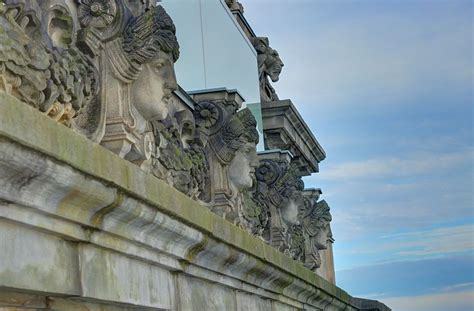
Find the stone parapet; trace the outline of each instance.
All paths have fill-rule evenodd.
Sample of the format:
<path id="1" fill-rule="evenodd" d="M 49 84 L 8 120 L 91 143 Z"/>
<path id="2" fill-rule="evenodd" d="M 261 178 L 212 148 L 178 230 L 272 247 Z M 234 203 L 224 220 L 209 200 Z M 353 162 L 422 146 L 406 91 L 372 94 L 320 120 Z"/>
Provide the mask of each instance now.
<path id="1" fill-rule="evenodd" d="M 223 219 L 187 196 L 131 163 L 6 94 L 0 94 L 0 248 L 0 307 L 25 307 L 55 310 L 132 310 L 358 310 L 347 293 L 306 269 L 303 265 L 293 260 Z"/>

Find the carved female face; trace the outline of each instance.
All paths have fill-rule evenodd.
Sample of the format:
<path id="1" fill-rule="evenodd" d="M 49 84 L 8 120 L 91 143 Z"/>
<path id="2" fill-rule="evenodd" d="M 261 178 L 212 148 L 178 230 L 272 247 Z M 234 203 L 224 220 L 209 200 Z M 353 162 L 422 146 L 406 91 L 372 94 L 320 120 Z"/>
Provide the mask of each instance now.
<path id="1" fill-rule="evenodd" d="M 249 142 L 242 146 L 237 152 L 234 158 L 229 165 L 229 177 L 231 182 L 237 190 L 242 190 L 247 189 L 252 187 L 254 179 L 255 174 L 255 170 L 259 163 L 256 151 L 256 144 L 253 142 Z"/>
<path id="2" fill-rule="evenodd" d="M 314 243 L 317 248 L 321 250 L 326 249 L 327 249 L 328 245 L 328 241 L 331 234 L 329 224 L 324 224 L 318 232 L 314 237 Z"/>
<path id="3" fill-rule="evenodd" d="M 293 191 L 292 195 L 288 198 L 286 198 L 281 208 L 281 214 L 284 221 L 289 225 L 295 225 L 299 224 L 300 207 L 304 204 L 304 200 L 302 194 L 298 191 Z"/>
<path id="4" fill-rule="evenodd" d="M 140 114 L 148 121 L 162 120 L 166 118 L 168 114 L 168 104 L 172 97 L 172 93 L 177 89 L 177 85 L 173 59 L 171 53 L 165 53 L 160 51 L 157 57 L 149 62 L 144 64 L 141 72 L 138 78 L 133 83 L 131 89 L 131 99 L 132 103 L 137 109 Z"/>

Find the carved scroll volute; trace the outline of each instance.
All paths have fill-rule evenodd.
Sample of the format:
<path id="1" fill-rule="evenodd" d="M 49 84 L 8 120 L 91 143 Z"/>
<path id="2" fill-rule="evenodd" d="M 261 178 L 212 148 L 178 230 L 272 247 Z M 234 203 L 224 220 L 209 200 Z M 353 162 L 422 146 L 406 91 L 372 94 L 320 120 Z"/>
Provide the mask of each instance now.
<path id="1" fill-rule="evenodd" d="M 228 172 L 226 168 L 227 164 L 221 161 L 209 142 L 211 138 L 216 136 L 223 127 L 226 122 L 231 118 L 232 114 L 226 110 L 223 104 L 209 101 L 204 101 L 198 103 L 195 109 L 194 114 L 197 129 L 196 134 L 196 142 L 204 147 L 208 164 L 208 176 L 206 180 L 205 192 L 202 193 L 200 199 L 205 202 L 209 203 L 210 208 L 220 215 L 223 216 L 230 211 L 230 206 L 222 207 L 220 205 L 227 205 L 228 201 L 233 195 L 229 185 L 229 181 Z"/>

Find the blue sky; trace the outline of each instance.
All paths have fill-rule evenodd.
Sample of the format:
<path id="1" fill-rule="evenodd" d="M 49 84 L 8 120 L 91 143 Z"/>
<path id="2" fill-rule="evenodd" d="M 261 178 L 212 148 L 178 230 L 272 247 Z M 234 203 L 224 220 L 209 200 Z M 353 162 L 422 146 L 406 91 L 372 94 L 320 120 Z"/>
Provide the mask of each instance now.
<path id="1" fill-rule="evenodd" d="M 291 98 L 327 152 L 327 158 L 320 166 L 320 172 L 305 180 L 308 187 L 322 187 L 324 197 L 332 207 L 337 284 L 354 295 L 380 299 L 397 311 L 465 311 L 474 309 L 474 279 L 473 140 L 473 27 L 472 1 L 448 0 L 359 0 L 242 0 L 246 17 L 258 36 L 269 36 L 272 47 L 278 50 L 285 64 L 280 81 L 273 85 L 281 98 Z"/>

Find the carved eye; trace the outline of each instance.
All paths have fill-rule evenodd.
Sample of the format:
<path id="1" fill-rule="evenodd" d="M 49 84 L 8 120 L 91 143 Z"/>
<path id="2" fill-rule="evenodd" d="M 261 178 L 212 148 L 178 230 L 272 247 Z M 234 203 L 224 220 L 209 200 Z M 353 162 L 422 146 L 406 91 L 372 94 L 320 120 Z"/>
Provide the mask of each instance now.
<path id="1" fill-rule="evenodd" d="M 158 72 L 159 71 L 161 71 L 164 65 L 163 63 L 158 63 L 154 65 L 154 70 Z"/>

